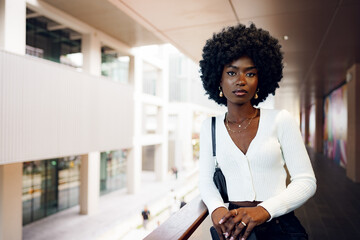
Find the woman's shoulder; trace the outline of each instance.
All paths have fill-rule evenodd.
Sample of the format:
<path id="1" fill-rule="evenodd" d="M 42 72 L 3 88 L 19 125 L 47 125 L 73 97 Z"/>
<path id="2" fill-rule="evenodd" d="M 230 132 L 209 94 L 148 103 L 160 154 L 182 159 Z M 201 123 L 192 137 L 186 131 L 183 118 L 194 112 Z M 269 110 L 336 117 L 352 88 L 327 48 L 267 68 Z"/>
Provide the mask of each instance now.
<path id="1" fill-rule="evenodd" d="M 284 109 L 267 109 L 264 111 L 262 110 L 265 116 L 266 114 L 267 116 L 267 120 L 266 122 L 270 124 L 275 124 L 279 130 L 291 129 L 300 127 L 297 120 L 296 122 L 296 118 L 288 111 Z"/>
<path id="2" fill-rule="evenodd" d="M 287 110 L 283 109 L 270 109 L 260 108 L 261 113 L 267 116 L 275 118 L 281 118 L 279 119 L 291 117 L 291 115 Z"/>
<path id="3" fill-rule="evenodd" d="M 211 116 L 208 117 L 203 120 L 202 125 L 202 129 L 210 129 L 211 124 L 212 120 L 212 119 L 214 116 L 216 120 L 215 120 L 217 124 L 223 120 L 225 115 L 225 113 L 222 113 L 222 114 Z"/>
<path id="4" fill-rule="evenodd" d="M 201 127 L 201 132 L 208 131 L 206 130 L 210 129 L 212 118 L 212 116 L 208 116 L 210 117 L 206 117 L 203 121 Z"/>
<path id="5" fill-rule="evenodd" d="M 204 125 L 212 123 L 211 122 L 213 117 L 217 118 L 216 119 L 216 121 L 217 121 L 221 120 L 220 121 L 224 118 L 225 114 L 226 113 L 221 113 L 221 114 L 210 116 L 209 116 L 204 119 L 202 124 Z"/>
<path id="6" fill-rule="evenodd" d="M 290 112 L 284 109 L 261 109 L 261 114 L 265 115 L 264 116 L 264 119 L 270 124 L 274 124 L 278 125 L 283 126 L 283 125 L 292 124 L 297 121 L 295 119 L 290 113 Z"/>

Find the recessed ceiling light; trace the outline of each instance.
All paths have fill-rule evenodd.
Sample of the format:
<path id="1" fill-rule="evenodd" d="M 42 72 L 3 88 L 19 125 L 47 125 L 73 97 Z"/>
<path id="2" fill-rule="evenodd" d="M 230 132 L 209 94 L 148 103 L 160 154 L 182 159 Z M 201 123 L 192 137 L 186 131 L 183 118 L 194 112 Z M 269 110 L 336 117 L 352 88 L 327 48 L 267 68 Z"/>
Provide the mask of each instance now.
<path id="1" fill-rule="evenodd" d="M 286 35 L 285 34 L 283 38 L 285 39 L 283 40 L 288 40 L 290 38 Z"/>

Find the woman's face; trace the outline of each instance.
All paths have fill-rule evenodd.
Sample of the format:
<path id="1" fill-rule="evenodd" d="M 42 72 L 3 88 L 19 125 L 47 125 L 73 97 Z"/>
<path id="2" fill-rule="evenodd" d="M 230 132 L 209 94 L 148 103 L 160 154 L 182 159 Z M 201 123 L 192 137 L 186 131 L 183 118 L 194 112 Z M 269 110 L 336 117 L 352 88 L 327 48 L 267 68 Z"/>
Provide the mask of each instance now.
<path id="1" fill-rule="evenodd" d="M 256 92 L 258 83 L 258 72 L 252 60 L 247 56 L 243 56 L 238 59 L 224 66 L 221 80 L 220 85 L 222 89 L 224 96 L 227 100 L 227 104 L 234 104 L 241 105 L 249 102 L 254 96 Z"/>

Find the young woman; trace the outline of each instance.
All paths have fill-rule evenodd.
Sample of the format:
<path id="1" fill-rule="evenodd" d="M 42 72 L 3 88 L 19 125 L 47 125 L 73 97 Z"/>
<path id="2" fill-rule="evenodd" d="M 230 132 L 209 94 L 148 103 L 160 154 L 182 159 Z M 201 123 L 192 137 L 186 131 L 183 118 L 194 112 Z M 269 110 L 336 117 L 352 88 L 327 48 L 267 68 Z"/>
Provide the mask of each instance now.
<path id="1" fill-rule="evenodd" d="M 211 129 L 211 118 L 204 121 L 200 135 L 200 176 L 199 187 L 202 198 L 208 209 L 219 239 L 246 239 L 255 235 L 257 239 L 308 239 L 307 234 L 294 214 L 293 210 L 301 206 L 316 192 L 316 179 L 297 124 L 291 115 L 285 110 L 271 110 L 253 107 L 265 100 L 269 94 L 274 94 L 279 82 L 282 78 L 283 58 L 278 40 L 270 36 L 268 32 L 261 29 L 252 24 L 248 27 L 240 24 L 222 30 L 207 41 L 203 49 L 203 58 L 200 62 L 201 76 L 205 90 L 209 97 L 218 103 L 227 106 L 227 113 L 216 117 L 216 155 L 218 163 L 226 179 L 227 189 L 230 202 L 228 208 L 224 203 L 213 181 L 215 163 L 212 156 Z M 286 175 L 285 164 L 290 174 L 291 180 L 290 184 L 286 186 Z"/>

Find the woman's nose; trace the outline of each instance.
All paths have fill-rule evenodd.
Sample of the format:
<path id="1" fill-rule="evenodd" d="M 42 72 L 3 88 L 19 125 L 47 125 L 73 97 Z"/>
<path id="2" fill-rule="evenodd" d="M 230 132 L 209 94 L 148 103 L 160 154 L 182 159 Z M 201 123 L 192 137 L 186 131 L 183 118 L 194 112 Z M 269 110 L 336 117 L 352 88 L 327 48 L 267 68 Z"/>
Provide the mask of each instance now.
<path id="1" fill-rule="evenodd" d="M 246 81 L 245 75 L 244 74 L 240 74 L 236 82 L 236 84 L 240 85 L 242 85 L 240 86 L 245 85 Z"/>

